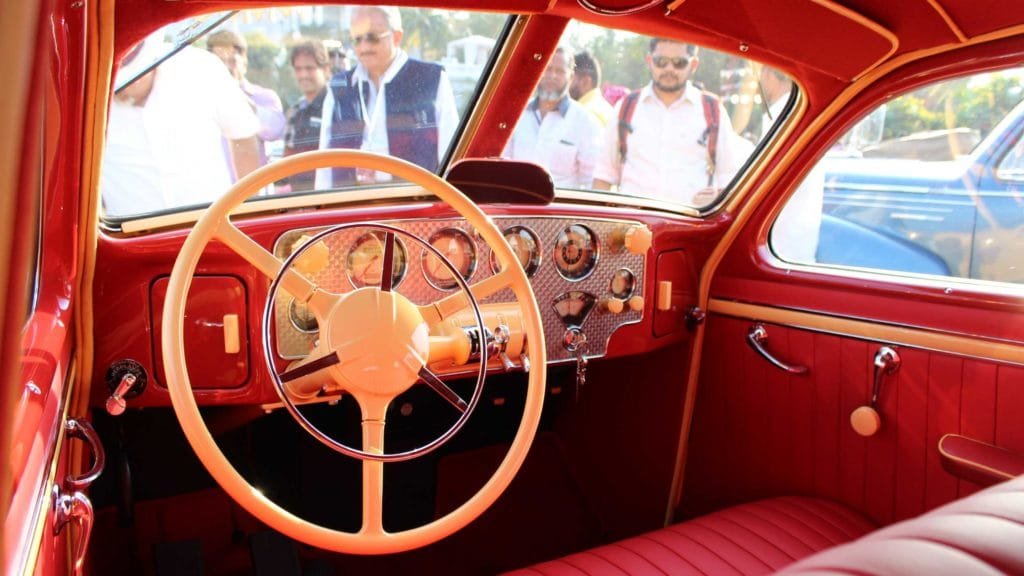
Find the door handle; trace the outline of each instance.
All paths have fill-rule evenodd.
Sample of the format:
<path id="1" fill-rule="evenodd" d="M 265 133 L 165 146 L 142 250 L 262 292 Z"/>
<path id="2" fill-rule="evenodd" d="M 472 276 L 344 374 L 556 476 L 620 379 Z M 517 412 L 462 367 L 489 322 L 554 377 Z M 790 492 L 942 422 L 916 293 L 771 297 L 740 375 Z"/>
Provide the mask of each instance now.
<path id="1" fill-rule="evenodd" d="M 90 470 L 77 476 L 69 475 L 65 478 L 64 487 L 70 491 L 80 491 L 85 490 L 99 477 L 105 466 L 105 452 L 98 436 L 94 429 L 88 421 L 74 419 L 70 419 L 65 422 L 65 429 L 69 437 L 84 440 L 90 447 L 93 458 L 93 464 Z"/>
<path id="2" fill-rule="evenodd" d="M 808 372 L 807 367 L 789 365 L 774 357 L 765 347 L 768 337 L 767 329 L 760 323 L 755 323 L 748 332 L 747 341 L 752 349 L 776 367 L 790 374 L 804 374 Z"/>
<path id="3" fill-rule="evenodd" d="M 103 472 L 105 465 L 105 452 L 99 437 L 89 422 L 84 420 L 68 419 L 64 425 L 68 437 L 83 440 L 88 444 L 92 453 L 92 467 L 87 471 L 78 475 L 67 474 L 62 486 L 54 485 L 52 494 L 54 511 L 54 534 L 58 536 L 69 523 L 74 522 L 78 524 L 77 539 L 74 549 L 72 572 L 75 576 L 80 576 L 83 572 L 85 555 L 87 552 L 94 520 L 94 511 L 91 502 L 84 492 Z"/>

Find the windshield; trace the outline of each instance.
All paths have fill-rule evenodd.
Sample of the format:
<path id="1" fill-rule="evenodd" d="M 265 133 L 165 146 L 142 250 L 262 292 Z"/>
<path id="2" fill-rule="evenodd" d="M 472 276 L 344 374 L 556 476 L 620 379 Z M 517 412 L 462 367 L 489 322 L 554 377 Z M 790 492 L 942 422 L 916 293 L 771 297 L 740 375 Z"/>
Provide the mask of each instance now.
<path id="1" fill-rule="evenodd" d="M 324 148 L 358 148 L 399 157 L 440 173 L 505 28 L 507 16 L 474 12 L 358 6 L 302 6 L 212 14 L 167 26 L 147 38 L 123 57 L 114 85 L 101 178 L 101 194 L 105 218 L 113 221 L 210 204 L 241 177 L 260 166 L 292 154 Z M 259 198 L 393 183 L 389 174 L 342 169 L 324 169 L 276 182 L 260 192 Z"/>

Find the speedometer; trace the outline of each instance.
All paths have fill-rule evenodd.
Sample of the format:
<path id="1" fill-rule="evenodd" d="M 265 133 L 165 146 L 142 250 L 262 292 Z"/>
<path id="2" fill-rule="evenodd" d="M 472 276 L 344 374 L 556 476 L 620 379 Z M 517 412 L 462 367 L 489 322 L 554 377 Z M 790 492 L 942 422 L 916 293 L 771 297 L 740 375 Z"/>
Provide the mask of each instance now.
<path id="1" fill-rule="evenodd" d="M 571 281 L 581 280 L 586 277 L 593 271 L 598 259 L 598 241 L 594 232 L 582 224 L 574 224 L 567 227 L 560 232 L 555 243 L 553 257 L 556 268 L 560 275 L 564 278 Z"/>
<path id="2" fill-rule="evenodd" d="M 465 232 L 457 228 L 445 228 L 432 235 L 429 240 L 430 245 L 443 255 L 455 268 L 464 280 L 469 280 L 475 270 L 477 261 L 475 244 Z M 433 286 L 442 290 L 450 290 L 459 284 L 448 268 L 434 255 L 424 249 L 422 264 L 425 278 Z"/>
<path id="3" fill-rule="evenodd" d="M 386 234 L 381 231 L 374 231 L 361 235 L 352 245 L 346 258 L 346 271 L 353 285 L 358 288 L 370 285 L 379 285 L 382 279 L 383 273 L 384 239 Z M 407 267 L 405 249 L 401 242 L 395 236 L 392 272 L 393 286 L 397 287 L 405 275 Z"/>

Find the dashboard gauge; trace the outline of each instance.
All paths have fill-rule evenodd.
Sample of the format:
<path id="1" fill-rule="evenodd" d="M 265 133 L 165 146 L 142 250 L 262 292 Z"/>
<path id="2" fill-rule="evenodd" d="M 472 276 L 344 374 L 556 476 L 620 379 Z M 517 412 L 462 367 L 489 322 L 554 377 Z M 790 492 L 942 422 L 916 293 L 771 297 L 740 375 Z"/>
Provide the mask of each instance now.
<path id="1" fill-rule="evenodd" d="M 383 273 L 384 243 L 385 232 L 378 230 L 361 235 L 351 246 L 346 259 L 346 271 L 351 282 L 356 288 L 381 284 Z M 403 279 L 407 269 L 406 253 L 403 244 L 395 237 L 394 244 L 392 273 L 393 287 L 397 287 Z"/>
<path id="2" fill-rule="evenodd" d="M 539 248 L 539 241 L 535 233 L 527 227 L 517 225 L 505 229 L 503 233 L 505 239 L 509 244 L 520 263 L 526 273 L 527 277 L 531 277 L 539 267 L 541 258 Z M 491 256 L 491 268 L 494 273 L 499 273 L 500 265 L 493 250 Z"/>
<path id="3" fill-rule="evenodd" d="M 552 305 L 556 313 L 567 327 L 575 326 L 580 328 L 594 306 L 596 301 L 596 297 L 586 292 L 580 291 L 570 291 L 560 295 L 553 301 Z"/>
<path id="4" fill-rule="evenodd" d="M 477 261 L 476 249 L 475 245 L 469 236 L 461 230 L 456 228 L 447 228 L 434 233 L 429 239 L 429 244 L 448 259 L 464 280 L 468 280 L 476 269 Z M 425 278 L 434 287 L 443 290 L 449 290 L 456 287 L 458 283 L 447 266 L 446 266 L 435 256 L 424 249 L 422 260 L 422 265 Z"/>
<path id="5" fill-rule="evenodd" d="M 617 299 L 624 300 L 630 297 L 633 293 L 636 281 L 633 273 L 628 269 L 624 268 L 620 268 L 613 273 L 609 287 L 611 294 Z"/>
<path id="6" fill-rule="evenodd" d="M 291 298 L 288 308 L 289 318 L 293 326 L 302 333 L 316 333 L 318 330 L 318 323 L 313 313 L 306 304 L 299 303 L 296 299 Z"/>
<path id="7" fill-rule="evenodd" d="M 586 277 L 594 270 L 598 257 L 598 243 L 595 233 L 582 224 L 573 224 L 562 230 L 558 236 L 554 248 L 554 261 L 557 270 L 562 277 L 571 281 L 580 280 Z"/>

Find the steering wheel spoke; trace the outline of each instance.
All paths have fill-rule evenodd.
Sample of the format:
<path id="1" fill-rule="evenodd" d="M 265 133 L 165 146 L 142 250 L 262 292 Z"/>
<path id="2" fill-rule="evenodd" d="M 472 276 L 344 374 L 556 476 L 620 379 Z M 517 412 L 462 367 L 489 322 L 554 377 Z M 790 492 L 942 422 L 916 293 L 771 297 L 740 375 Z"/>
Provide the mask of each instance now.
<path id="1" fill-rule="evenodd" d="M 468 408 L 468 403 L 463 399 L 441 379 L 425 366 L 419 371 L 420 380 L 422 381 L 446 400 L 457 410 L 463 414 Z"/>
<path id="2" fill-rule="evenodd" d="M 383 486 L 384 461 L 364 460 L 362 464 L 362 516 L 363 520 L 360 534 L 383 535 Z M 384 454 L 385 417 L 389 399 L 374 396 L 360 398 L 359 401 L 362 412 L 362 430 L 363 452 L 379 455 Z"/>
<path id="3" fill-rule="evenodd" d="M 220 223 L 215 232 L 215 237 L 269 278 L 273 278 L 281 273 L 283 263 L 249 236 L 245 234 L 225 218 Z M 301 302 L 308 302 L 318 290 L 315 284 L 293 269 L 288 269 L 285 273 L 280 284 L 282 288 Z"/>
<path id="4" fill-rule="evenodd" d="M 470 305 L 470 300 L 463 291 L 459 291 L 433 303 L 421 306 L 420 311 L 426 321 L 432 325 L 439 323 L 459 312 Z M 512 286 L 514 278 L 510 268 L 506 268 L 489 277 L 470 285 L 470 289 L 475 299 L 479 301 L 491 296 L 503 289 Z"/>

